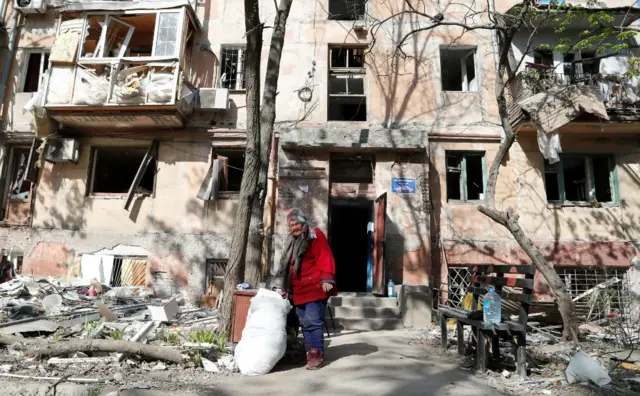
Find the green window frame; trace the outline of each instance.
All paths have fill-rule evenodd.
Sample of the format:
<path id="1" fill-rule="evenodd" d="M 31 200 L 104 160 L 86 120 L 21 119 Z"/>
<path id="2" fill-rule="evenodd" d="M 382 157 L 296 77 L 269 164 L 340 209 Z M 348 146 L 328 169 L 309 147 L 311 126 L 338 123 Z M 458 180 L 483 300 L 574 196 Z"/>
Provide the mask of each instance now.
<path id="1" fill-rule="evenodd" d="M 544 170 L 545 190 L 548 204 L 553 204 L 583 206 L 606 205 L 618 205 L 620 200 L 615 158 L 610 154 L 569 154 L 560 156 L 560 161 L 554 164 L 545 161 Z M 567 189 L 568 182 L 573 184 L 573 188 Z M 585 176 L 580 179 L 575 179 L 576 175 Z M 602 169 L 605 164 L 608 169 Z M 583 167 L 580 167 L 582 161 Z"/>
<path id="2" fill-rule="evenodd" d="M 445 156 L 446 180 L 446 193 L 448 202 L 465 202 L 480 203 L 486 201 L 487 168 L 486 155 L 486 151 L 446 151 Z"/>

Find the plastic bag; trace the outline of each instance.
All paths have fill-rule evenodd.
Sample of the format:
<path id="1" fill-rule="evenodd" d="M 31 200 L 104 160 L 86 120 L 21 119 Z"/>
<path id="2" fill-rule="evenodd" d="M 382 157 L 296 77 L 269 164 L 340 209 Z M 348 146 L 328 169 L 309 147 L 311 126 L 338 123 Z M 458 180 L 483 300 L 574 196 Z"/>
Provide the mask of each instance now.
<path id="1" fill-rule="evenodd" d="M 607 372 L 598 362 L 594 360 L 582 351 L 575 354 L 571 360 L 565 372 L 568 384 L 572 384 L 578 382 L 586 382 L 590 381 L 601 387 L 610 383 L 611 379 Z"/>
<path id="2" fill-rule="evenodd" d="M 264 375 L 270 372 L 276 364 L 285 354 L 287 337 L 286 332 L 286 319 L 291 306 L 288 300 L 282 298 L 281 294 L 261 288 L 251 302 L 246 324 L 240 341 L 236 347 L 234 355 L 238 368 L 242 374 L 250 376 Z"/>

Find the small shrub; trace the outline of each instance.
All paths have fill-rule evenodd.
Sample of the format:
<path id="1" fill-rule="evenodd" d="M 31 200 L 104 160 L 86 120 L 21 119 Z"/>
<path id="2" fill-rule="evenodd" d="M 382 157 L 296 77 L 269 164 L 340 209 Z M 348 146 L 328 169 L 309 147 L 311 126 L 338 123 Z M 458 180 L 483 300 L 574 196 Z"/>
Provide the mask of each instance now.
<path id="1" fill-rule="evenodd" d="M 218 338 L 213 330 L 206 330 L 202 329 L 200 330 L 194 330 L 189 333 L 188 337 L 191 342 L 198 343 L 202 343 L 218 345 Z"/>
<path id="2" fill-rule="evenodd" d="M 110 333 L 111 338 L 114 340 L 122 340 L 124 339 L 125 329 L 112 329 Z"/>
<path id="3" fill-rule="evenodd" d="M 180 338 L 178 333 L 174 331 L 165 330 L 164 335 L 165 340 L 168 344 L 173 345 L 179 345 L 180 343 Z"/>

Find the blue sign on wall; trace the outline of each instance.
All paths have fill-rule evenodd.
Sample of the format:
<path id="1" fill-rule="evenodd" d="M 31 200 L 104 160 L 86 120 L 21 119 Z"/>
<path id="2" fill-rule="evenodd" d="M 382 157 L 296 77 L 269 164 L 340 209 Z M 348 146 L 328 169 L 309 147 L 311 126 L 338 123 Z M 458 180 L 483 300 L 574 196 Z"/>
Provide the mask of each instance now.
<path id="1" fill-rule="evenodd" d="M 406 178 L 392 178 L 392 184 L 391 188 L 393 193 L 400 194 L 416 194 L 416 179 Z"/>

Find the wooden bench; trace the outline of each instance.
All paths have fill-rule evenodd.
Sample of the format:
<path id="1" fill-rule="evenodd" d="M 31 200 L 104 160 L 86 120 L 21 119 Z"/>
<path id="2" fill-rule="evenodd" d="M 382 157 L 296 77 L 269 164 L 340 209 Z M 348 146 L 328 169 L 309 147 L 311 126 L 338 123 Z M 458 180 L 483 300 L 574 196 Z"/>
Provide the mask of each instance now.
<path id="1" fill-rule="evenodd" d="M 443 348 L 447 349 L 447 319 L 456 319 L 458 354 L 463 355 L 465 350 L 464 329 L 465 324 L 471 326 L 476 338 L 476 348 L 477 370 L 481 372 L 487 371 L 487 340 L 491 340 L 493 358 L 499 360 L 500 356 L 499 339 L 510 340 L 516 349 L 517 372 L 521 377 L 526 377 L 526 335 L 528 314 L 533 292 L 535 269 L 535 265 L 475 265 L 470 268 L 472 276 L 467 292 L 473 294 L 473 310 L 458 308 L 439 308 L 442 343 Z M 470 319 L 469 314 L 477 309 L 479 297 L 485 295 L 488 291 L 487 286 L 493 286 L 502 299 L 502 312 L 503 318 L 508 315 L 506 305 L 517 307 L 518 317 L 517 321 L 504 320 L 498 325 L 486 323 L 480 318 L 479 320 Z M 513 288 L 520 288 L 520 293 Z"/>

